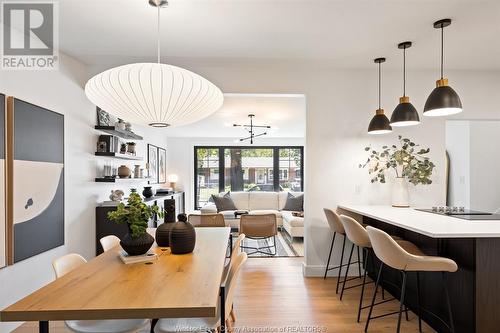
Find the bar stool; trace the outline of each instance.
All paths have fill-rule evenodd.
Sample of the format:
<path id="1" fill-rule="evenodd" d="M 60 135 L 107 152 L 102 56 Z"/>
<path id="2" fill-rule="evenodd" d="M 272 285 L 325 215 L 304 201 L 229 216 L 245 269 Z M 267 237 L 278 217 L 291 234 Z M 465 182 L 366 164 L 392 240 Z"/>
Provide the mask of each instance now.
<path id="1" fill-rule="evenodd" d="M 333 232 L 333 236 L 331 244 L 327 262 L 324 275 L 324 279 L 326 279 L 329 270 L 338 269 L 338 276 L 336 288 L 336 293 L 338 294 L 340 282 L 341 274 L 342 267 L 349 265 L 343 263 L 344 254 L 346 239 L 345 231 L 343 226 L 340 220 L 340 216 L 332 209 L 324 208 L 324 211 L 330 228 Z M 335 242 L 337 234 L 343 237 L 343 241 L 340 261 L 338 266 L 329 267 L 332 252 Z M 360 262 L 359 247 L 358 250 L 358 256 L 359 272 L 361 272 L 360 266 Z M 358 276 L 361 278 L 361 275 Z M 352 250 L 351 255 L 352 257 Z"/>
<path id="2" fill-rule="evenodd" d="M 419 280 L 418 272 L 442 272 L 442 277 L 443 289 L 445 294 L 448 311 L 449 320 L 449 324 L 444 324 L 449 328 L 450 332 L 454 333 L 454 326 L 450 300 L 446 282 L 445 272 L 456 272 L 458 268 L 457 264 L 452 260 L 447 258 L 435 256 L 427 256 L 417 247 L 409 242 L 403 243 L 397 242 L 389 235 L 381 230 L 368 226 L 366 229 L 375 254 L 382 262 L 380 266 L 368 317 L 365 328 L 365 332 L 367 332 L 372 312 L 383 267 L 385 265 L 389 266 L 400 271 L 403 278 L 403 282 L 401 290 L 400 305 L 399 311 L 382 315 L 377 317 L 390 315 L 398 313 L 397 333 L 400 333 L 401 319 L 406 291 L 407 275 L 408 272 L 417 272 L 417 301 L 419 324 L 419 330 L 421 333 L 421 318 Z"/>

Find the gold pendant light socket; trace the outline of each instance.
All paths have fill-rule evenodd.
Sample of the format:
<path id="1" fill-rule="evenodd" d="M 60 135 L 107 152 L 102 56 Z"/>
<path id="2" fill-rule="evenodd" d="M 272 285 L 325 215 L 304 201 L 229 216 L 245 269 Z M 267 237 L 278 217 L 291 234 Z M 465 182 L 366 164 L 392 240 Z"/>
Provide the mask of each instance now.
<path id="1" fill-rule="evenodd" d="M 400 104 L 405 103 L 410 103 L 410 101 L 409 96 L 403 96 L 399 98 L 399 102 Z"/>
<path id="2" fill-rule="evenodd" d="M 384 109 L 377 109 L 376 111 L 376 115 L 383 115 L 384 113 Z"/>
<path id="3" fill-rule="evenodd" d="M 436 81 L 436 87 L 439 87 L 448 86 L 448 79 L 446 78 L 442 78 Z"/>

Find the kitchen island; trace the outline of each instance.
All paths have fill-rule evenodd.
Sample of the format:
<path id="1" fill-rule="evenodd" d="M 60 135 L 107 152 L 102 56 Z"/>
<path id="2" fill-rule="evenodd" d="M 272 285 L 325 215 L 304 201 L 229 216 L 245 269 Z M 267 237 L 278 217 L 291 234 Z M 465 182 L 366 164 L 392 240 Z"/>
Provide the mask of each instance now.
<path id="1" fill-rule="evenodd" d="M 389 206 L 349 205 L 339 205 L 339 212 L 354 217 L 361 222 L 413 242 L 426 254 L 443 256 L 455 260 L 459 267 L 458 272 L 447 274 L 447 279 L 453 311 L 455 329 L 457 333 L 487 333 L 500 331 L 500 220 L 467 220 L 454 217 L 419 211 L 412 208 L 394 208 Z M 422 319 L 439 332 L 448 332 L 447 328 L 435 315 L 448 322 L 448 318 L 441 283 L 441 273 L 420 273 Z M 396 286 L 401 284 L 400 273 L 389 268 L 384 271 L 384 288 L 399 298 L 399 290 Z M 405 303 L 417 314 L 417 302 L 415 274 L 410 273 Z M 368 265 L 368 272 L 373 279 L 375 268 Z"/>

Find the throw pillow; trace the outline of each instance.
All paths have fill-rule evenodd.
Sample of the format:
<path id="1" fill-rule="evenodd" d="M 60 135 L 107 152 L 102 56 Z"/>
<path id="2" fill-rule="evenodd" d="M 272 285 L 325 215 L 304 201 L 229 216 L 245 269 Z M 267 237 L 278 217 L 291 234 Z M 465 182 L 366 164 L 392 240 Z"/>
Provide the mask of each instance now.
<path id="1" fill-rule="evenodd" d="M 223 196 L 212 195 L 211 197 L 216 206 L 218 212 L 230 210 L 237 210 L 232 199 L 231 200 L 230 192 L 226 192 Z"/>
<path id="2" fill-rule="evenodd" d="M 282 210 L 289 211 L 295 211 L 302 212 L 303 210 L 303 194 L 296 196 L 296 197 L 289 193 L 288 192 L 287 200 L 285 206 Z"/>

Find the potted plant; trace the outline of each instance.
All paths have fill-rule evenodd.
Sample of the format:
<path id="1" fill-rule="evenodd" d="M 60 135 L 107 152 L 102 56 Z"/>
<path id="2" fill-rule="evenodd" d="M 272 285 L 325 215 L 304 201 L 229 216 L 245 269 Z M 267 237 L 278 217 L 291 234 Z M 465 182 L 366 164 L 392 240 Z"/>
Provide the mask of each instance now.
<path id="1" fill-rule="evenodd" d="M 392 169 L 395 173 L 395 183 L 393 189 L 393 207 L 409 207 L 409 199 L 407 181 L 415 185 L 428 185 L 432 183 L 431 177 L 435 164 L 425 155 L 431 152 L 429 148 L 425 149 L 421 148 L 408 138 L 404 138 L 398 135 L 399 145 L 383 146 L 381 152 L 366 146 L 365 151 L 370 154 L 365 163 L 358 166 L 362 168 L 368 167 L 369 174 L 373 176 L 371 180 L 372 183 L 378 182 L 382 183 L 386 183 L 386 170 Z"/>
<path id="2" fill-rule="evenodd" d="M 134 142 L 127 142 L 127 152 L 130 154 L 135 155 L 136 153 L 136 143 Z"/>
<path id="3" fill-rule="evenodd" d="M 116 210 L 108 213 L 108 218 L 116 223 L 122 224 L 126 224 L 128 228 L 128 233 L 121 239 L 120 244 L 125 251 L 130 255 L 141 255 L 146 253 L 151 247 L 154 242 L 154 238 L 147 232 L 148 222 L 153 216 L 154 214 L 158 214 L 159 217 L 163 217 L 163 214 L 156 205 L 150 206 L 143 202 L 140 195 L 134 191 L 130 195 L 128 199 L 127 205 L 121 203 L 118 205 Z"/>

